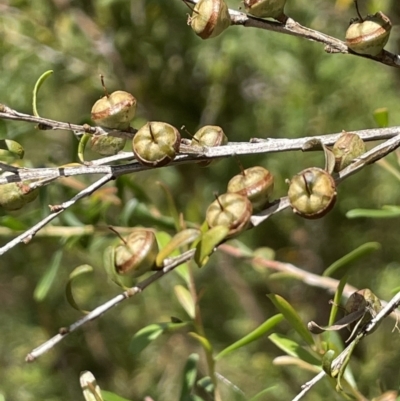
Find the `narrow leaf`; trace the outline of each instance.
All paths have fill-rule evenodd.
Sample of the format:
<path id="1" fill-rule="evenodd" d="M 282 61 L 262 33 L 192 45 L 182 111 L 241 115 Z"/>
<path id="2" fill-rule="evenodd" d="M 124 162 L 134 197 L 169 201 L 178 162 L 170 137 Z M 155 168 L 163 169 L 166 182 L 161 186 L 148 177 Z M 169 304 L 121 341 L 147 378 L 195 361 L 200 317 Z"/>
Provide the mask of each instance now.
<path id="1" fill-rule="evenodd" d="M 33 296 L 35 300 L 39 302 L 44 300 L 52 286 L 57 276 L 58 271 L 60 266 L 63 254 L 63 250 L 58 250 L 54 255 L 47 270 L 35 288 Z"/>
<path id="2" fill-rule="evenodd" d="M 380 249 L 381 245 L 377 242 L 369 242 L 360 246 L 341 258 L 336 261 L 331 265 L 323 272 L 323 276 L 327 277 L 328 276 L 332 276 L 334 273 L 339 275 L 345 274 L 350 267 L 348 265 L 354 262 L 364 256 L 372 252 Z"/>
<path id="3" fill-rule="evenodd" d="M 96 380 L 94 376 L 91 372 L 87 371 L 85 371 L 81 373 L 80 378 L 80 384 L 83 391 L 83 396 L 84 394 L 85 401 L 103 401 L 100 388 L 97 384 Z"/>
<path id="4" fill-rule="evenodd" d="M 33 102 L 32 100 L 33 113 L 36 117 L 40 117 L 39 116 L 37 109 L 37 95 L 40 88 L 46 79 L 52 74 L 53 74 L 53 70 L 48 70 L 41 75 L 37 81 L 34 87 L 33 94 Z"/>
<path id="5" fill-rule="evenodd" d="M 70 273 L 68 283 L 67 281 L 66 290 L 66 296 L 67 300 L 72 307 L 80 312 L 86 314 L 90 312 L 85 310 L 84 310 L 79 307 L 74 298 L 72 290 L 72 282 L 78 277 L 84 274 L 90 273 L 93 272 L 93 268 L 89 265 L 85 264 L 80 266 L 76 268 Z"/>
<path id="6" fill-rule="evenodd" d="M 264 335 L 270 330 L 283 320 L 283 314 L 277 314 L 267 320 L 250 333 L 245 336 L 236 342 L 227 347 L 220 352 L 215 358 L 215 360 L 219 360 L 221 358 L 238 349 L 255 341 Z"/>
<path id="7" fill-rule="evenodd" d="M 276 389 L 277 387 L 278 386 L 273 386 L 268 388 L 267 388 L 258 393 L 249 400 L 250 401 L 260 401 L 268 399 L 266 398 L 260 398 L 271 391 Z"/>
<path id="8" fill-rule="evenodd" d="M 103 390 L 101 390 L 101 393 L 103 397 L 104 401 L 131 401 L 127 399 L 115 394 L 115 393 Z"/>
<path id="9" fill-rule="evenodd" d="M 375 120 L 379 128 L 387 128 L 389 125 L 389 113 L 387 108 L 379 108 L 375 110 L 373 114 Z"/>
<path id="10" fill-rule="evenodd" d="M 212 394 L 214 393 L 214 386 L 212 381 L 210 377 L 208 376 L 206 376 L 198 380 L 197 385 L 205 390 L 207 393 Z"/>
<path id="11" fill-rule="evenodd" d="M 229 228 L 225 226 L 215 226 L 203 234 L 198 244 L 197 243 L 194 259 L 197 265 L 200 267 L 204 266 L 208 261 L 209 257 L 213 252 L 215 247 L 219 245 L 226 237 L 229 231 Z"/>
<path id="12" fill-rule="evenodd" d="M 158 254 L 156 259 L 156 263 L 159 267 L 163 265 L 163 261 L 175 251 L 178 250 L 179 252 L 179 248 L 191 243 L 197 239 L 201 234 L 200 230 L 191 228 L 180 231 L 176 234 L 161 250 Z"/>
<path id="13" fill-rule="evenodd" d="M 84 157 L 84 152 L 87 144 L 91 137 L 92 136 L 86 133 L 81 136 L 78 147 L 78 158 L 81 163 L 83 163 L 85 162 Z"/>
<path id="14" fill-rule="evenodd" d="M 329 323 L 331 326 L 336 319 L 336 316 L 338 311 L 342 296 L 344 288 L 347 282 L 349 275 L 349 269 L 346 274 L 342 277 L 336 290 L 332 305 L 331 311 L 330 314 Z"/>
<path id="15" fill-rule="evenodd" d="M 176 330 L 185 327 L 191 323 L 189 322 L 176 323 L 170 322 L 166 322 L 162 323 L 158 323 L 152 324 L 143 328 L 136 333 L 133 337 L 131 341 L 129 349 L 134 355 L 139 353 L 162 334 L 168 331 L 172 330 Z"/>
<path id="16" fill-rule="evenodd" d="M 189 335 L 195 339 L 202 345 L 205 350 L 211 354 L 213 350 L 212 347 L 211 343 L 208 340 L 208 339 L 194 332 L 190 332 Z"/>
<path id="17" fill-rule="evenodd" d="M 178 285 L 174 287 L 174 291 L 177 298 L 181 305 L 185 310 L 189 316 L 190 318 L 194 319 L 195 315 L 195 305 L 192 296 L 188 290 L 184 287 L 180 285 Z"/>
<path id="18" fill-rule="evenodd" d="M 194 386 L 196 382 L 197 372 L 197 366 L 199 359 L 199 355 L 195 353 L 190 355 L 185 365 L 183 375 L 183 379 L 179 401 L 185 401 L 189 400 Z"/>
<path id="19" fill-rule="evenodd" d="M 331 377 L 332 375 L 331 368 L 332 370 L 332 363 L 335 357 L 335 353 L 334 350 L 328 350 L 324 355 L 322 361 L 322 366 L 324 371 Z"/>
<path id="20" fill-rule="evenodd" d="M 400 210 L 380 209 L 382 210 L 376 209 L 354 209 L 347 212 L 346 215 L 347 218 L 358 218 L 362 217 L 369 218 L 390 218 L 399 217 L 400 215 Z"/>
<path id="21" fill-rule="evenodd" d="M 312 336 L 303 322 L 300 317 L 292 306 L 282 297 L 278 295 L 274 294 L 267 294 L 268 298 L 273 302 L 275 306 L 284 316 L 292 326 L 298 333 L 309 345 L 313 345 L 314 343 Z"/>
<path id="22" fill-rule="evenodd" d="M 312 365 L 320 366 L 321 362 L 309 352 L 302 347 L 297 343 L 291 339 L 287 337 L 280 334 L 274 333 L 268 337 L 275 345 L 287 354 L 291 356 L 296 357 Z"/>

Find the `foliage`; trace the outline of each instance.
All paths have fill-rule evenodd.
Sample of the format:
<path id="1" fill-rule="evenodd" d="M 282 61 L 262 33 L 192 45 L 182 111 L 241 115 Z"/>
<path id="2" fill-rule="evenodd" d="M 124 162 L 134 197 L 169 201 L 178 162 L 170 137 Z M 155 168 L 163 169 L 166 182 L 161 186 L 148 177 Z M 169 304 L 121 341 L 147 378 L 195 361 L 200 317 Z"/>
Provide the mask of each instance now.
<path id="1" fill-rule="evenodd" d="M 0 398 L 24 400 L 83 400 L 78 373 L 92 370 L 107 400 L 126 398 L 135 401 L 148 396 L 157 401 L 210 399 L 217 385 L 224 400 L 290 400 L 299 392 L 300 386 L 321 368 L 323 354 L 328 344 L 339 354 L 344 342 L 335 332 L 314 340 L 303 324 L 312 320 L 328 324 L 330 292 L 266 268 L 261 253 L 275 251 L 275 260 L 295 265 L 317 275 L 332 275 L 359 288 L 369 288 L 386 300 L 399 285 L 398 202 L 398 160 L 393 152 L 381 164 L 368 167 L 339 185 L 337 206 L 323 219 L 310 222 L 285 211 L 228 243 L 240 250 L 240 258 L 222 250 L 209 257 L 197 250 L 199 267 L 189 262 L 149 286 L 146 291 L 77 331 L 30 366 L 23 361 L 30 351 L 82 315 L 70 305 L 89 311 L 123 291 L 108 278 L 103 265 L 103 250 L 117 240 L 107 226 L 114 226 L 124 237 L 132 226 L 152 227 L 162 233 L 158 241 L 165 246 L 185 221 L 188 228 L 201 225 L 214 192 L 223 193 L 230 178 L 240 171 L 235 158 L 225 158 L 205 169 L 193 164 L 150 170 L 120 177 L 64 212 L 26 244 L 20 244 L 0 258 L 0 319 L 3 323 L 0 347 Z M 32 88 L 44 71 L 53 70 L 38 92 L 37 106 L 40 116 L 77 124 L 90 123 L 90 108 L 103 93 L 98 76 L 103 73 L 109 90 L 125 89 L 139 100 L 134 126 L 137 130 L 149 120 L 163 121 L 191 132 L 208 123 L 222 126 L 231 142 L 245 142 L 254 137 L 295 138 L 376 127 L 375 109 L 387 108 L 390 125 L 400 126 L 398 103 L 399 77 L 395 70 L 364 58 L 324 53 L 321 45 L 298 38 L 255 29 L 231 27 L 214 40 L 200 41 L 186 25 L 185 14 L 189 11 L 181 1 L 136 0 L 132 2 L 113 0 L 90 1 L 10 0 L 0 6 L 0 103 L 32 115 Z M 397 389 L 398 348 L 390 331 L 394 323 L 387 319 L 374 334 L 358 344 L 341 384 L 354 396 L 377 397 L 383 389 Z M 77 162 L 78 141 L 71 132 L 34 130 L 32 125 L 0 120 L 0 137 L 23 145 L 25 159 L 13 161 L 20 166 L 59 166 Z M 2 245 L 49 214 L 48 206 L 65 202 L 95 179 L 84 176 L 63 178 L 42 188 L 38 200 L 15 212 L 0 211 L 0 233 Z M 351 2 L 301 1 L 288 1 L 285 12 L 303 25 L 342 39 L 353 12 Z M 323 152 L 284 152 L 239 157 L 245 167 L 262 165 L 275 174 L 275 198 L 287 194 L 286 179 L 310 166 L 323 166 Z M 343 399 L 343 393 L 335 393 L 336 382 L 325 379 L 309 399 Z M 396 0 L 374 0 L 361 5 L 362 9 L 392 11 L 394 23 L 398 6 Z M 396 31 L 386 48 L 396 53 Z M 91 274 L 76 274 L 76 266 L 86 266 Z M 98 157 L 90 150 L 85 152 L 88 161 Z M 228 7 L 238 9 L 237 1 L 229 0 Z M 292 359 L 279 359 L 283 351 Z"/>

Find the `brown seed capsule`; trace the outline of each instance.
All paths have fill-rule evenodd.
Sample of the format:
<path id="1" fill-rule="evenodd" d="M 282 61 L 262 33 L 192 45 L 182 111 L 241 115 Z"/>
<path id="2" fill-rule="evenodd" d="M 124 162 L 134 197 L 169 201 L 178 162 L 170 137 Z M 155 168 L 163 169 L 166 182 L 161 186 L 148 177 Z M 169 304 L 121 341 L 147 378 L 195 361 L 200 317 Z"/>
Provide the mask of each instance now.
<path id="1" fill-rule="evenodd" d="M 116 91 L 108 95 L 107 95 L 98 100 L 93 106 L 91 112 L 91 118 L 97 125 L 108 128 L 113 129 L 126 130 L 129 126 L 135 115 L 136 109 L 136 100 L 134 96 L 127 92 L 123 91 Z"/>
<path id="2" fill-rule="evenodd" d="M 350 165 L 353 160 L 361 155 L 366 152 L 366 146 L 363 140 L 356 134 L 343 131 L 342 135 L 339 138 L 335 143 L 332 149 L 335 156 L 335 166 L 334 171 L 338 172 Z"/>
<path id="3" fill-rule="evenodd" d="M 292 208 L 294 212 L 305 218 L 311 219 L 320 218 L 330 211 L 336 200 L 336 185 L 331 175 L 324 170 L 316 167 L 312 167 L 304 170 L 292 178 L 289 185 L 288 197 Z"/>
<path id="4" fill-rule="evenodd" d="M 221 225 L 229 228 L 228 238 L 235 236 L 245 230 L 249 225 L 253 209 L 251 203 L 247 197 L 234 193 L 227 193 L 219 196 L 208 208 L 206 212 L 206 219 L 207 223 L 210 228 Z"/>
<path id="5" fill-rule="evenodd" d="M 283 11 L 285 6 L 286 0 L 244 0 L 245 9 L 248 13 L 261 18 L 273 18 L 282 21 L 286 20 L 286 16 L 285 16 Z"/>
<path id="6" fill-rule="evenodd" d="M 37 188 L 32 190 L 26 182 L 19 182 L 15 183 L 11 183 L 0 185 L 0 206 L 9 211 L 21 209 L 25 205 L 31 202 L 36 199 L 39 193 L 39 189 Z"/>
<path id="7" fill-rule="evenodd" d="M 390 19 L 386 15 L 381 12 L 379 12 L 373 15 L 369 15 L 364 19 L 358 18 L 352 21 L 346 33 L 346 44 L 351 50 L 359 54 L 376 56 L 381 53 L 388 40 L 392 26 Z"/>
<path id="8" fill-rule="evenodd" d="M 116 247 L 114 251 L 114 265 L 115 269 L 118 274 L 125 274 L 129 273 L 135 277 L 139 276 L 150 270 L 155 264 L 156 257 L 159 251 L 157 241 L 154 232 L 150 230 L 141 228 L 134 228 L 130 235 L 126 238 L 125 243 Z"/>
<path id="9" fill-rule="evenodd" d="M 195 134 L 191 142 L 191 145 L 195 145 L 211 147 L 220 146 L 226 145 L 228 143 L 228 139 L 221 127 L 208 125 L 199 129 Z M 201 167 L 206 167 L 212 163 L 211 159 L 206 161 L 203 161 L 198 163 Z"/>
<path id="10" fill-rule="evenodd" d="M 132 148 L 136 158 L 143 165 L 156 167 L 163 166 L 167 164 L 175 158 L 179 149 L 181 137 L 177 129 L 171 125 L 163 122 L 148 122 L 147 124 L 138 130 L 133 139 L 132 144 Z"/>
<path id="11" fill-rule="evenodd" d="M 255 211 L 261 210 L 268 202 L 274 187 L 274 177 L 268 170 L 260 166 L 254 166 L 243 171 L 243 173 L 235 176 L 228 182 L 227 191 L 229 193 L 237 193 L 247 197 L 251 202 Z"/>
<path id="12" fill-rule="evenodd" d="M 197 35 L 204 39 L 212 38 L 219 35 L 231 25 L 231 21 L 227 5 L 223 0 L 201 0 L 195 5 L 192 16 L 188 18 L 188 25 L 190 25 Z"/>

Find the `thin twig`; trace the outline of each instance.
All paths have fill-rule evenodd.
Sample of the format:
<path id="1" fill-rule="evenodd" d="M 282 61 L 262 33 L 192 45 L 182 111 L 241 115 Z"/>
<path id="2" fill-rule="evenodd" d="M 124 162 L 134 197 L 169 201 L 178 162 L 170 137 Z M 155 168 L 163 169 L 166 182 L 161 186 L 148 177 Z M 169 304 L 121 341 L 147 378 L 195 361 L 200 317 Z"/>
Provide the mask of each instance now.
<path id="1" fill-rule="evenodd" d="M 359 341 L 373 330 L 379 322 L 385 318 L 393 312 L 400 304 L 400 292 L 398 292 L 384 307 L 377 315 L 377 316 L 370 321 L 362 331 L 363 332 L 359 333 L 354 341 Z M 302 391 L 291 401 L 298 401 L 320 380 L 326 375 L 326 371 L 322 371 L 311 380 L 302 386 Z M 351 349 L 352 343 L 350 343 L 341 354 L 339 354 L 337 358 L 334 359 L 331 365 L 333 370 L 337 366 L 345 359 L 350 349 Z"/>
<path id="2" fill-rule="evenodd" d="M 108 182 L 114 178 L 111 174 L 109 174 L 104 176 L 80 192 L 68 201 L 54 207 L 54 212 L 49 215 L 42 220 L 38 223 L 0 248 L 0 256 L 21 242 L 28 243 L 38 231 L 55 218 L 65 210 L 74 204 L 79 200 L 84 197 L 88 196 L 103 185 Z"/>
<path id="3" fill-rule="evenodd" d="M 195 250 L 190 250 L 177 257 L 165 260 L 165 267 L 148 278 L 139 283 L 135 286 L 127 290 L 101 305 L 68 327 L 60 329 L 59 333 L 33 350 L 27 355 L 26 360 L 28 362 L 32 362 L 55 346 L 69 334 L 76 330 L 85 324 L 100 317 L 103 314 L 123 301 L 141 292 L 151 284 L 180 265 L 193 257 Z"/>
<path id="4" fill-rule="evenodd" d="M 349 49 L 347 45 L 343 41 L 320 32 L 303 26 L 291 18 L 288 18 L 285 23 L 258 18 L 246 14 L 235 10 L 229 9 L 232 25 L 240 25 L 246 27 L 251 27 L 303 38 L 310 41 L 321 43 L 325 45 L 325 51 L 332 54 L 336 53 L 349 54 L 356 56 L 370 59 L 395 68 L 400 68 L 400 56 L 386 51 L 377 56 L 363 55 L 355 53 Z M 199 0 L 183 0 L 187 3 L 196 4 Z"/>

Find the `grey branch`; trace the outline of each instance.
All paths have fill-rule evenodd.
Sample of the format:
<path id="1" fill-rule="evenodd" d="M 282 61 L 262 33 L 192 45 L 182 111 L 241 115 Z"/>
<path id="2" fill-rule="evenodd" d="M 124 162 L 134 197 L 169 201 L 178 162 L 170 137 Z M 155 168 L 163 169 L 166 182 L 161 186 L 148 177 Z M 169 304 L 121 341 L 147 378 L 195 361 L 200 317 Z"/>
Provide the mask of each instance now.
<path id="1" fill-rule="evenodd" d="M 400 292 L 398 292 L 382 309 L 377 315 L 377 316 L 370 321 L 363 330 L 353 341 L 360 341 L 364 337 L 372 331 L 377 325 L 381 321 L 393 312 L 400 304 Z M 321 371 L 320 373 L 311 380 L 302 386 L 302 391 L 291 401 L 298 401 L 320 380 L 326 375 L 325 371 Z M 334 367 L 342 362 L 346 357 L 352 346 L 352 341 L 339 355 L 334 359 L 332 363 L 332 367 Z"/>
<path id="2" fill-rule="evenodd" d="M 349 54 L 356 56 L 370 59 L 395 68 L 400 68 L 400 56 L 384 50 L 381 54 L 377 56 L 363 55 L 352 52 L 343 41 L 320 32 L 303 26 L 289 17 L 285 23 L 258 18 L 252 16 L 236 10 L 229 9 L 232 25 L 240 25 L 246 27 L 251 27 L 280 33 L 303 38 L 310 41 L 321 43 L 325 45 L 325 51 L 332 54 L 336 53 Z M 199 0 L 183 0 L 187 3 L 196 4 Z"/>
<path id="3" fill-rule="evenodd" d="M 96 308 L 79 320 L 72 324 L 67 328 L 62 328 L 59 333 L 33 350 L 27 355 L 26 360 L 28 362 L 32 362 L 40 356 L 48 351 L 61 341 L 69 334 L 81 327 L 83 325 L 93 320 L 98 318 L 103 314 L 123 301 L 132 297 L 142 291 L 151 284 L 183 263 L 189 260 L 193 257 L 195 250 L 190 250 L 176 257 L 165 260 L 164 264 L 164 268 L 136 285 Z"/>

